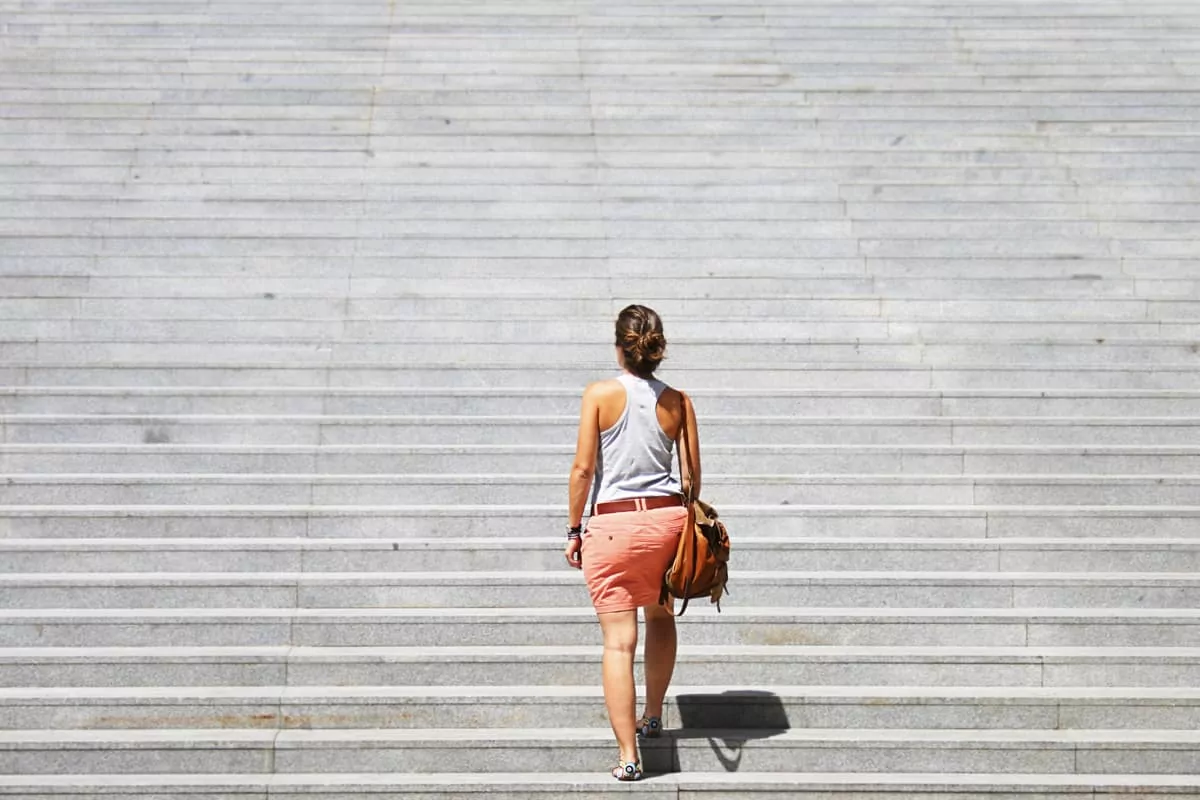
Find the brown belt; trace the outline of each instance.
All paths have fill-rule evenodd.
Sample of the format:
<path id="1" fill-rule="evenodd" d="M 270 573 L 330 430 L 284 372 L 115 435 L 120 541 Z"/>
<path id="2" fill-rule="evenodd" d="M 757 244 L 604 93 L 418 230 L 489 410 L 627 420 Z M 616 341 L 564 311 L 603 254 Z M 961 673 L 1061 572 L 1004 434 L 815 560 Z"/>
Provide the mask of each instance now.
<path id="1" fill-rule="evenodd" d="M 674 506 L 681 506 L 685 504 L 683 497 L 678 495 L 666 496 L 643 497 L 600 503 L 593 506 L 592 515 L 638 511 L 645 511 Z"/>

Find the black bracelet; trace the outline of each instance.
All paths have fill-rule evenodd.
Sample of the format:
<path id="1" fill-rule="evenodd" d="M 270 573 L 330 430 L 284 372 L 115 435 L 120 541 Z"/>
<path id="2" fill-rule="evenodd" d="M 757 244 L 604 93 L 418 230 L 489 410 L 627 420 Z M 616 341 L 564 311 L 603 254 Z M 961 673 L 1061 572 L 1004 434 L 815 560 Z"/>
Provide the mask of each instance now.
<path id="1" fill-rule="evenodd" d="M 582 533 L 582 525 L 575 526 L 567 526 L 567 536 L 568 540 L 572 540 L 581 539 Z"/>

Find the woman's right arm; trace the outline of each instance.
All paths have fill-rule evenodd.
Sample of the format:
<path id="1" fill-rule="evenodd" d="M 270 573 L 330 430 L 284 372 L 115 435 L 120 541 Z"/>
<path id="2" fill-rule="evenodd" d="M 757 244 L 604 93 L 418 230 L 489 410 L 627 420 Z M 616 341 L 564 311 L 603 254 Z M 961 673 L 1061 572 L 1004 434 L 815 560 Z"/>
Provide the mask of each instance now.
<path id="1" fill-rule="evenodd" d="M 569 477 L 569 495 L 568 526 L 580 526 L 594 476 L 597 454 L 599 447 L 599 408 L 600 388 L 597 383 L 588 386 L 583 394 L 578 432 L 576 453 Z"/>

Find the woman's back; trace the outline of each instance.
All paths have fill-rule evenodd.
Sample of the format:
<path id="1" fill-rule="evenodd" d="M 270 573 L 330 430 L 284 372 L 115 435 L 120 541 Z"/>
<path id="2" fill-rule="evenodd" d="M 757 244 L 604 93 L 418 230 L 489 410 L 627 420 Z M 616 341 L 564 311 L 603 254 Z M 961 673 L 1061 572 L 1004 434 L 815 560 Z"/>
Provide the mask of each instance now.
<path id="1" fill-rule="evenodd" d="M 601 420 L 606 421 L 615 409 L 618 396 L 623 394 L 623 408 L 612 425 L 600 431 L 593 502 L 599 503 L 638 497 L 668 496 L 681 493 L 680 484 L 671 471 L 674 439 L 678 434 L 678 410 L 668 406 L 678 406 L 677 394 L 657 378 L 642 378 L 626 373 L 617 378 L 621 391 L 613 391 L 601 408 Z M 664 423 L 675 429 L 671 434 L 664 430 Z"/>

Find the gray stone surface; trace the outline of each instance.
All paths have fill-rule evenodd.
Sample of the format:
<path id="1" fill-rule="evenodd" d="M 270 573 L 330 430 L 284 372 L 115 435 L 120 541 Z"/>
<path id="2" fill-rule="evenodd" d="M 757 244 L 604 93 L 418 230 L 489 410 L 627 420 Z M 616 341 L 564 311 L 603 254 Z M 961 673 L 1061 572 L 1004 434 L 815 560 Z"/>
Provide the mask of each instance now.
<path id="1" fill-rule="evenodd" d="M 205 473 L 163 475 L 115 474 L 24 474 L 6 476 L 0 488 L 0 502 L 16 505 L 249 505 L 314 503 L 323 506 L 417 504 L 459 505 L 474 502 L 489 504 L 552 504 L 561 493 L 561 479 L 546 475 L 497 474 L 281 475 L 228 475 Z M 1040 506 L 1047 505 L 1192 506 L 1200 504 L 1200 479 L 1192 475 L 1151 476 L 1043 475 L 1026 476 L 752 475 L 712 475 L 707 482 L 714 503 L 735 497 L 754 504 L 935 505 L 967 505 Z"/>
<path id="2" fill-rule="evenodd" d="M 556 523 L 561 512 L 557 506 L 420 506 L 332 507 L 296 506 L 225 507 L 181 506 L 4 506 L 0 512 L 0 538 L 74 539 L 93 538 L 101 541 L 112 538 L 300 537 L 327 538 L 440 538 L 485 537 L 495 541 L 528 535 Z M 1190 507 L 1122 507 L 1104 506 L 996 507 L 794 505 L 790 506 L 723 506 L 726 516 L 735 516 L 758 537 L 787 539 L 795 537 L 940 539 L 1137 538 L 1189 539 L 1198 511 Z"/>
<path id="3" fill-rule="evenodd" d="M 816 800 L 1193 798 L 1197 793 L 1200 560 L 1200 289 L 1197 12 L 1175 0 L 868 2 L 489 2 L 23 3 L 0 0 L 0 657 L 0 796 L 36 800 L 89 796 L 167 800 L 602 797 L 631 792 L 665 800 L 807 797 Z M 634 787 L 604 777 L 613 753 L 598 690 L 599 634 L 579 578 L 559 564 L 564 488 L 581 386 L 612 372 L 611 317 L 631 300 L 662 311 L 672 347 L 662 377 L 693 392 L 705 446 L 706 490 L 734 531 L 733 579 L 720 616 L 702 602 L 681 620 L 681 657 L 667 717 L 708 716 L 643 752 L 649 768 L 675 771 Z"/>
<path id="4" fill-rule="evenodd" d="M 611 373 L 613 366 L 608 362 L 566 367 L 531 365 L 523 367 L 476 365 L 466 371 L 448 363 L 411 364 L 400 367 L 381 365 L 322 364 L 320 368 L 261 362 L 245 364 L 158 362 L 97 365 L 40 362 L 19 365 L 9 383 L 18 386 L 127 386 L 131 384 L 158 386 L 315 387 L 326 381 L 383 389 L 401 383 L 412 388 L 458 388 L 547 386 L 576 389 L 587 382 Z M 705 367 L 664 369 L 662 378 L 693 388 L 712 389 L 733 384 L 746 389 L 876 389 L 881 385 L 896 389 L 979 390 L 1002 386 L 1020 390 L 1143 391 L 1180 390 L 1195 392 L 1200 388 L 1196 370 L 1186 366 L 1090 365 L 1067 369 L 1035 365 L 964 365 L 934 369 L 915 365 L 877 365 L 813 363 L 800 365 L 730 365 L 724 369 Z"/>
<path id="5" fill-rule="evenodd" d="M 482 570 L 492 578 L 515 571 L 524 579 L 564 584 L 578 578 L 560 570 L 561 541 L 553 536 L 454 537 L 449 530 L 433 538 L 411 536 L 399 522 L 389 536 L 379 538 L 251 537 L 240 519 L 228 535 L 205 538 L 7 538 L 0 541 L 0 575 L 24 581 L 86 579 L 86 573 L 105 573 L 135 581 L 146 573 L 218 573 L 204 579 L 249 577 L 270 580 L 274 571 L 308 574 L 311 579 L 329 573 L 374 573 L 415 580 L 435 573 L 464 579 Z M 1188 539 L 1071 537 L 1053 538 L 980 538 L 809 536 L 776 531 L 774 536 L 740 536 L 734 562 L 747 582 L 761 581 L 776 573 L 794 583 L 805 580 L 838 581 L 926 579 L 1009 583 L 1043 580 L 1101 584 L 1124 580 L 1157 582 L 1190 579 L 1199 549 Z M 139 563 L 139 571 L 126 569 L 132 559 Z"/>
<path id="6" fill-rule="evenodd" d="M 605 726 L 606 719 L 600 687 L 467 687 L 339 687 L 177 688 L 0 690 L 4 730 L 135 729 L 147 726 L 214 729 L 231 727 L 232 722 L 254 729 L 312 729 L 543 728 L 548 730 Z M 769 699 L 755 689 L 727 688 L 717 693 L 707 686 L 676 685 L 663 713 L 666 726 L 678 729 L 682 720 L 703 708 L 708 724 L 718 729 L 754 729 L 770 714 L 785 714 L 791 729 L 1057 729 L 1194 729 L 1200 713 L 1200 695 L 1195 690 L 962 688 L 825 688 L 817 686 L 775 686 Z M 683 726 L 678 736 L 689 736 L 695 731 Z"/>
<path id="7" fill-rule="evenodd" d="M 437 473 L 464 474 L 485 461 L 493 471 L 505 473 L 552 473 L 573 455 L 569 445 L 343 445 L 339 446 L 269 445 L 73 444 L 0 445 L 0 469 L 13 473 L 271 473 L 290 474 L 310 472 L 337 474 Z M 898 474 L 1193 474 L 1200 470 L 1200 447 L 1166 446 L 1157 448 L 1120 445 L 1106 447 L 1002 445 L 738 445 L 716 444 L 705 447 L 706 466 L 714 473 Z"/>
<path id="8" fill-rule="evenodd" d="M 443 416 L 403 414 L 301 415 L 171 415 L 153 414 L 61 415 L 13 414 L 5 422 L 9 444 L 192 444 L 376 446 L 523 445 L 558 446 L 577 421 L 563 414 L 534 413 Z M 863 446 L 867 445 L 1054 446 L 1200 446 L 1191 417 L 1084 418 L 919 416 L 915 417 L 854 417 L 829 415 L 798 419 L 784 413 L 767 416 L 712 415 L 705 430 L 706 442 L 715 445 Z"/>
<path id="9" fill-rule="evenodd" d="M 118 646 L 176 645 L 181 646 L 247 646 L 292 644 L 306 646 L 440 646 L 453 642 L 472 645 L 519 645 L 595 644 L 600 636 L 589 609 L 402 607 L 377 609 L 308 608 L 288 609 L 18 609 L 0 611 L 0 645 L 7 647 Z M 1200 613 L 1193 609 L 942 609 L 725 608 L 722 614 L 703 604 L 685 619 L 680 634 L 695 644 L 730 645 L 869 645 L 873 646 L 1094 645 L 1134 647 L 1196 646 L 1200 639 Z"/>
<path id="10" fill-rule="evenodd" d="M 600 649 L 594 645 L 579 646 L 290 648 L 284 645 L 272 647 L 13 648 L 4 653 L 1 677 L 8 688 L 187 686 L 272 686 L 288 681 L 295 686 L 580 686 L 579 675 L 593 668 Z M 1200 654 L 1195 649 L 972 647 L 859 647 L 764 645 L 754 646 L 695 646 L 682 644 L 676 676 L 679 683 L 703 686 L 716 668 L 737 685 L 788 685 L 797 681 L 817 687 L 860 686 L 968 687 L 1012 686 L 1188 688 L 1200 671 Z"/>
<path id="11" fill-rule="evenodd" d="M 269 387 L 246 388 L 62 387 L 6 387 L 0 390 L 0 406 L 6 415 L 42 415 L 244 416 L 308 416 L 323 413 L 333 416 L 443 416 L 453 414 L 471 416 L 564 415 L 573 414 L 578 403 L 577 388 L 473 389 L 419 389 L 348 387 L 314 389 Z M 710 417 L 802 415 L 806 417 L 1017 417 L 1194 417 L 1200 415 L 1200 393 L 1183 391 L 1121 392 L 978 390 L 974 392 L 918 390 L 746 390 L 728 387 L 690 392 L 697 409 Z"/>
<path id="12" fill-rule="evenodd" d="M 314 608 L 461 607 L 508 608 L 569 607 L 587 603 L 587 592 L 578 575 L 556 571 L 495 570 L 416 572 L 269 572 L 11 573 L 0 575 L 0 603 L 11 609 L 78 608 L 128 609 L 162 607 L 197 608 Z M 861 572 L 788 572 L 778 569 L 758 571 L 739 570 L 740 602 L 759 607 L 798 605 L 822 608 L 1113 608 L 1194 608 L 1200 601 L 1200 580 L 1191 573 L 1100 573 L 1081 576 L 1061 573 Z M 386 568 L 388 559 L 379 554 L 376 569 Z"/>
<path id="13" fill-rule="evenodd" d="M 0 755 L 20 752 L 35 774 L 55 773 L 66 758 L 102 768 L 94 771 L 112 774 L 149 768 L 168 774 L 183 773 L 189 756 L 230 764 L 226 772 L 263 772 L 261 757 L 273 754 L 275 769 L 282 773 L 348 773 L 354 758 L 364 772 L 492 772 L 495 760 L 516 759 L 552 770 L 551 760 L 559 759 L 568 771 L 603 771 L 611 745 L 607 729 L 575 729 L 556 730 L 557 749 L 544 748 L 542 731 L 529 729 L 417 730 L 390 729 L 358 730 L 218 731 L 184 730 L 148 735 L 124 731 L 67 732 L 22 730 L 18 746 L 6 745 L 15 735 L 0 731 Z M 979 730 L 966 735 L 959 731 L 856 730 L 794 729 L 784 732 L 753 728 L 734 729 L 697 729 L 695 737 L 682 733 L 645 746 L 643 761 L 654 772 L 670 771 L 674 764 L 686 772 L 715 772 L 730 753 L 753 772 L 789 772 L 802 763 L 815 772 L 931 772 L 940 762 L 958 765 L 952 772 L 1026 774 L 1075 774 L 1075 752 L 1087 753 L 1096 767 L 1081 774 L 1185 774 L 1196 734 L 1185 731 L 1081 731 Z M 1119 753 L 1120 760 L 1100 761 L 1102 753 Z M 424 762 L 436 761 L 441 770 L 422 769 Z"/>
<path id="14" fill-rule="evenodd" d="M 536 773 L 415 775 L 390 773 L 280 775 L 156 776 L 154 785 L 143 776 L 89 776 L 88 781 L 51 775 L 21 777 L 11 781 L 0 777 L 0 792 L 39 799 L 67 793 L 94 796 L 143 796 L 215 799 L 279 796 L 317 796 L 339 800 L 364 797 L 437 799 L 487 796 L 508 799 L 568 795 L 588 800 L 633 792 L 660 800 L 749 797 L 778 798 L 799 796 L 819 800 L 850 797 L 880 800 L 901 794 L 918 800 L 971 800 L 997 796 L 1043 800 L 1064 800 L 1071 798 L 1149 796 L 1171 800 L 1182 800 L 1195 790 L 1196 780 L 1187 776 L 1161 775 L 1119 776 L 965 774 L 798 773 L 742 774 L 720 772 L 655 775 L 637 787 L 624 786 L 603 778 L 569 773 Z"/>

